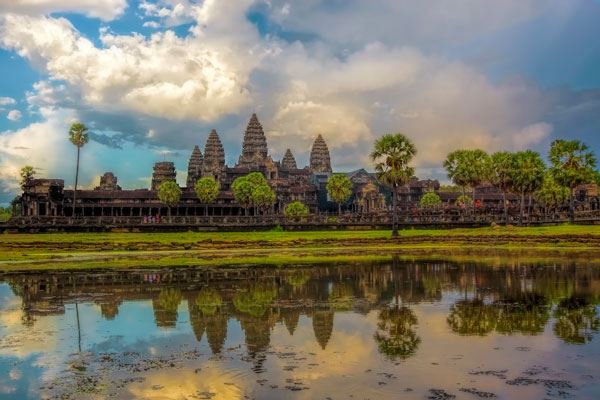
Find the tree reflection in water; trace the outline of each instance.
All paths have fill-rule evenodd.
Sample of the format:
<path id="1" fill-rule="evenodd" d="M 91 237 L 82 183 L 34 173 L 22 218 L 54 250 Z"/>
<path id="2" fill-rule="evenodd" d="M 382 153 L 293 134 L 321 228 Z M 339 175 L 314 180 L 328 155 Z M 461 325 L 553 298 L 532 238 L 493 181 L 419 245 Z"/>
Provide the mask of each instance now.
<path id="1" fill-rule="evenodd" d="M 254 317 L 260 317 L 264 315 L 268 308 L 277 296 L 277 290 L 273 285 L 259 284 L 237 294 L 233 299 L 233 304 L 238 311 L 242 312 Z"/>
<path id="2" fill-rule="evenodd" d="M 155 320 L 158 327 L 164 327 L 168 328 L 175 327 L 178 316 L 177 310 L 182 299 L 182 292 L 177 288 L 165 288 L 160 291 L 158 298 L 153 300 L 153 305 Z"/>
<path id="3" fill-rule="evenodd" d="M 409 307 L 404 306 L 385 308 L 379 312 L 377 330 L 374 335 L 375 342 L 376 342 L 380 353 L 390 360 L 406 359 L 414 355 L 421 341 L 415 330 L 417 323 L 417 318 L 415 314 Z"/>
<path id="4" fill-rule="evenodd" d="M 584 344 L 591 341 L 595 333 L 599 332 L 600 326 L 600 321 L 596 304 L 595 304 L 584 298 L 570 297 L 559 302 L 554 312 L 554 317 L 556 320 L 554 327 L 554 333 L 568 344 Z"/>
<path id="5" fill-rule="evenodd" d="M 459 301 L 451 307 L 447 321 L 451 329 L 456 333 L 463 335 L 474 335 L 485 336 L 494 330 L 497 317 L 497 310 L 492 304 L 488 304 L 480 299 L 475 299 L 471 300 L 463 300 Z"/>
<path id="6" fill-rule="evenodd" d="M 514 298 L 508 298 L 493 304 L 497 309 L 497 319 L 495 328 L 497 332 L 505 334 L 511 334 L 518 333 L 535 335 L 543 332 L 550 315 L 550 308 L 545 297 L 536 293 L 526 293 Z"/>

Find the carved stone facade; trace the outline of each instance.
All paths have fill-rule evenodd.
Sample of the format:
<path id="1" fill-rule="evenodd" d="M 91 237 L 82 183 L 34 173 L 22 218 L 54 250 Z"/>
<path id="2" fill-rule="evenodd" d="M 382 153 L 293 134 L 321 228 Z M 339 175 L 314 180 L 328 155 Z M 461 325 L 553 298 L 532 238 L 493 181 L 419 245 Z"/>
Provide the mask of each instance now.
<path id="1" fill-rule="evenodd" d="M 314 173 L 331 173 L 332 171 L 329 149 L 325 141 L 321 135 L 318 135 L 313 144 L 310 155 L 310 170 Z"/>
<path id="2" fill-rule="evenodd" d="M 172 180 L 175 181 L 176 179 L 176 172 L 174 162 L 164 161 L 162 162 L 158 162 L 154 164 L 151 186 L 152 190 L 156 191 L 163 182 Z"/>
<path id="3" fill-rule="evenodd" d="M 100 182 L 99 186 L 94 189 L 97 190 L 108 190 L 112 191 L 117 190 L 121 190 L 121 188 L 117 183 L 117 177 L 111 172 L 107 172 L 100 178 Z"/>

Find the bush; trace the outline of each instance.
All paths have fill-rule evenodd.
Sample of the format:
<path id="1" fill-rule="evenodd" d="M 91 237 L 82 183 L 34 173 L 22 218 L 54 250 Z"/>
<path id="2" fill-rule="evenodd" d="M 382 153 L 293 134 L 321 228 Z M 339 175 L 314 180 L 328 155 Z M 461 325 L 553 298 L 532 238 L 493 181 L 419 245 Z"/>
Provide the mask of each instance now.
<path id="1" fill-rule="evenodd" d="M 423 208 L 429 208 L 427 209 L 435 208 L 441 205 L 442 202 L 440 196 L 434 192 L 428 192 L 423 195 L 420 201 L 420 206 Z"/>
<path id="2" fill-rule="evenodd" d="M 302 203 L 298 201 L 294 201 L 286 206 L 284 210 L 284 213 L 287 218 L 293 219 L 297 221 L 304 217 L 308 216 L 309 210 L 307 206 Z"/>

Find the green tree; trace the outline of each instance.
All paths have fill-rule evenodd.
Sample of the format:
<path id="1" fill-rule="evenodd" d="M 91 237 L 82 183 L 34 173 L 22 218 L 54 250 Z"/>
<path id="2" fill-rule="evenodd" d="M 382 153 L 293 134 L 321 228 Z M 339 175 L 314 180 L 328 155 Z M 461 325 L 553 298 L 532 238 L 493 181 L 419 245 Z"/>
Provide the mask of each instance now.
<path id="1" fill-rule="evenodd" d="M 231 187 L 235 200 L 243 207 L 245 211 L 245 215 L 249 214 L 248 213 L 248 208 L 252 203 L 252 192 L 255 186 L 248 180 L 246 176 L 242 176 L 235 179 Z"/>
<path id="2" fill-rule="evenodd" d="M 491 154 L 489 159 L 488 178 L 489 182 L 501 192 L 503 197 L 503 202 L 504 218 L 505 224 L 508 224 L 507 192 L 509 192 L 512 186 L 512 179 L 515 173 L 515 158 L 513 153 L 502 151 Z"/>
<path id="3" fill-rule="evenodd" d="M 252 202 L 258 210 L 264 212 L 275 203 L 276 199 L 276 195 L 274 191 L 270 187 L 268 184 L 264 183 L 257 186 L 252 190 L 251 199 Z"/>
<path id="4" fill-rule="evenodd" d="M 420 202 L 420 206 L 423 208 L 432 209 L 430 208 L 435 208 L 440 206 L 442 202 L 440 197 L 437 193 L 433 192 L 427 192 L 421 197 Z"/>
<path id="5" fill-rule="evenodd" d="M 286 217 L 294 220 L 298 221 L 302 218 L 308 216 L 309 212 L 308 207 L 299 201 L 295 201 L 288 204 L 285 208 L 284 213 Z"/>
<path id="6" fill-rule="evenodd" d="M 414 312 L 409 307 L 401 306 L 403 307 L 386 308 L 380 311 L 378 318 L 377 329 L 374 335 L 374 339 L 378 346 L 379 352 L 391 361 L 395 361 L 399 359 L 407 359 L 415 353 L 421 341 L 415 330 L 418 321 Z"/>
<path id="7" fill-rule="evenodd" d="M 375 170 L 379 181 L 391 188 L 392 194 L 392 236 L 398 237 L 397 205 L 398 189 L 408 183 L 414 174 L 414 168 L 409 165 L 417 152 L 416 148 L 410 139 L 401 133 L 395 134 L 387 134 L 378 139 L 375 143 L 372 151 L 370 157 L 375 164 Z"/>
<path id="8" fill-rule="evenodd" d="M 476 188 L 482 184 L 488 177 L 489 157 L 484 151 L 479 149 L 469 150 L 462 149 L 454 151 L 449 154 L 443 164 L 447 172 L 449 178 L 457 185 L 462 187 L 464 192 L 464 188 L 470 187 L 472 191 L 472 199 L 475 200 Z"/>
<path id="9" fill-rule="evenodd" d="M 514 158 L 515 166 L 511 186 L 514 193 L 520 194 L 520 223 L 522 223 L 524 210 L 525 196 L 527 195 L 531 196 L 542 187 L 546 169 L 546 167 L 539 153 L 529 150 L 515 153 Z"/>
<path id="10" fill-rule="evenodd" d="M 338 214 L 341 214 L 341 204 L 345 202 L 349 199 L 352 194 L 352 190 L 353 184 L 347 176 L 343 174 L 333 174 L 328 180 L 326 187 L 327 191 L 329 195 L 338 205 Z"/>
<path id="11" fill-rule="evenodd" d="M 74 191 L 73 198 L 73 216 L 75 216 L 76 204 L 76 197 L 78 184 L 78 180 L 80 160 L 80 151 L 83 146 L 89 142 L 89 138 L 88 129 L 83 123 L 79 122 L 74 122 L 70 127 L 68 133 L 70 142 L 77 147 L 77 153 L 76 170 Z"/>
<path id="12" fill-rule="evenodd" d="M 574 199 L 574 189 L 581 184 L 593 183 L 597 177 L 596 166 L 596 157 L 586 144 L 576 140 L 572 141 L 563 140 L 558 140 L 552 141 L 549 157 L 551 164 L 550 170 L 555 180 L 558 184 L 569 188 L 570 192 L 569 201 L 570 219 L 573 223 L 575 218 Z"/>
<path id="13" fill-rule="evenodd" d="M 538 203 L 543 205 L 546 211 L 553 209 L 555 213 L 557 208 L 568 202 L 570 193 L 568 188 L 565 187 L 558 184 L 551 173 L 547 172 L 544 177 L 543 183 L 539 189 L 534 195 L 534 197 Z"/>
<path id="14" fill-rule="evenodd" d="M 158 189 L 158 197 L 161 202 L 165 204 L 168 208 L 168 215 L 171 219 L 171 208 L 178 203 L 181 197 L 182 193 L 180 188 L 175 181 L 169 180 L 161 183 Z"/>
<path id="15" fill-rule="evenodd" d="M 255 187 L 262 185 L 268 185 L 268 183 L 266 179 L 262 173 L 258 172 L 252 172 L 246 175 L 246 179 Z"/>
<path id="16" fill-rule="evenodd" d="M 218 196 L 219 192 L 219 185 L 217 181 L 212 177 L 203 177 L 198 180 L 195 184 L 194 189 L 198 199 L 202 203 L 206 205 L 205 210 L 205 215 L 208 216 L 208 205 L 214 202 Z"/>
<path id="17" fill-rule="evenodd" d="M 25 187 L 25 186 L 35 178 L 35 171 L 33 167 L 31 166 L 27 165 L 23 167 L 22 167 L 20 171 L 20 186 L 23 191 Z"/>

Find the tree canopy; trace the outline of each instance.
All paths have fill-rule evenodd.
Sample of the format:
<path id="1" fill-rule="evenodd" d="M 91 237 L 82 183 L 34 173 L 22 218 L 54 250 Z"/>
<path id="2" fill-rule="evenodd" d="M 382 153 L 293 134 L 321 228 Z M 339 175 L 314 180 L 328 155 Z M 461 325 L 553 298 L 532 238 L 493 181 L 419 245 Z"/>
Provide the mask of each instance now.
<path id="1" fill-rule="evenodd" d="M 484 181 L 488 177 L 489 157 L 483 150 L 477 149 L 461 149 L 449 153 L 443 165 L 447 172 L 448 177 L 455 184 L 464 188 L 468 187 L 474 189 Z"/>
<path id="2" fill-rule="evenodd" d="M 33 167 L 29 165 L 25 165 L 27 166 L 22 167 L 20 171 L 20 185 L 21 189 L 24 189 L 26 185 L 27 184 L 32 180 L 34 179 L 35 175 L 35 171 Z"/>
<path id="3" fill-rule="evenodd" d="M 219 185 L 217 181 L 212 177 L 204 177 L 199 179 L 195 184 L 194 189 L 197 196 L 201 203 L 207 204 L 215 201 L 218 196 L 219 190 Z"/>
<path id="4" fill-rule="evenodd" d="M 270 187 L 267 183 L 257 185 L 252 191 L 251 196 L 252 205 L 253 204 L 259 209 L 264 211 L 270 207 L 275 203 L 276 199 L 276 195 L 274 191 Z"/>
<path id="5" fill-rule="evenodd" d="M 343 174 L 334 174 L 329 178 L 327 183 L 326 188 L 330 196 L 338 205 L 339 210 L 341 211 L 341 204 L 345 202 L 349 199 L 352 194 L 352 190 L 353 184 L 347 176 Z"/>
<path id="6" fill-rule="evenodd" d="M 589 149 L 587 145 L 577 140 L 572 141 L 560 140 L 555 140 L 551 145 L 549 156 L 551 164 L 550 170 L 556 182 L 560 185 L 570 188 L 574 188 L 582 184 L 593 183 L 597 177 L 598 172 L 595 170 L 597 161 L 593 152 Z"/>
<path id="7" fill-rule="evenodd" d="M 77 147 L 80 148 L 89 142 L 89 138 L 88 129 L 83 123 L 79 122 L 74 122 L 70 127 L 68 133 L 70 142 Z"/>
<path id="8" fill-rule="evenodd" d="M 421 198 L 420 202 L 420 206 L 423 208 L 434 208 L 440 206 L 442 203 L 440 196 L 436 193 L 434 192 L 426 192 Z"/>
<path id="9" fill-rule="evenodd" d="M 308 207 L 299 201 L 295 201 L 285 206 L 284 215 L 288 218 L 299 220 L 301 218 L 308 216 L 309 212 Z"/>
<path id="10" fill-rule="evenodd" d="M 174 180 L 169 180 L 161 183 L 158 189 L 158 196 L 159 200 L 170 208 L 178 203 L 181 197 L 182 193 L 181 189 Z"/>

